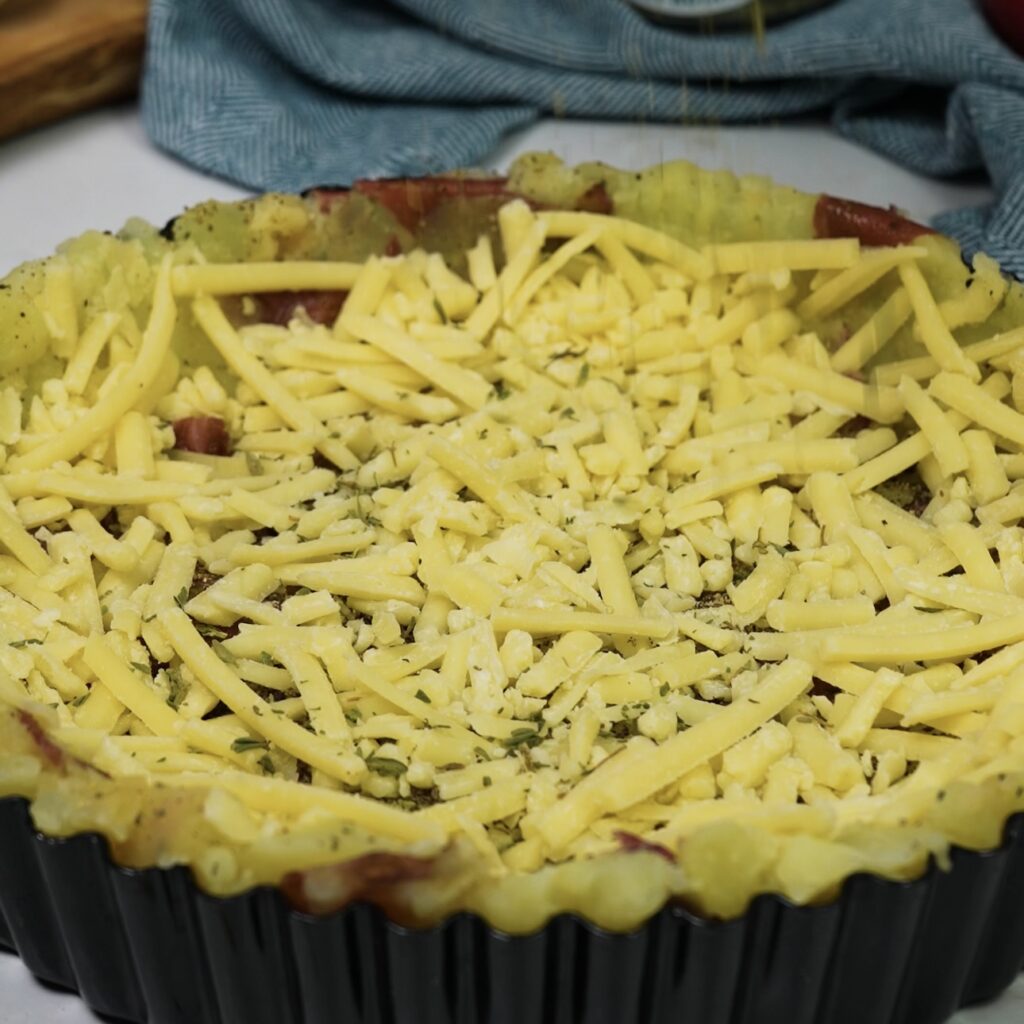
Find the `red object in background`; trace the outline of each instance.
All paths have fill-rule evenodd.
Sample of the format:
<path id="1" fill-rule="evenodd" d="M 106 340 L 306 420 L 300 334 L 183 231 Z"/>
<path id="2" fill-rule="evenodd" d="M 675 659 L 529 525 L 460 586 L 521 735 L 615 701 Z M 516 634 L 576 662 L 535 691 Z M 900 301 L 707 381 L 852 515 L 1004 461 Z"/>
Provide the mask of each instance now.
<path id="1" fill-rule="evenodd" d="M 924 234 L 934 233 L 933 229 L 909 220 L 893 208 L 887 209 L 823 194 L 816 203 L 813 220 L 814 233 L 817 238 L 858 237 L 863 245 L 884 246 L 910 244 L 918 237 Z"/>
<path id="2" fill-rule="evenodd" d="M 982 6 L 992 26 L 1007 44 L 1019 54 L 1024 55 L 1024 0 L 981 0 Z"/>
<path id="3" fill-rule="evenodd" d="M 334 323 L 348 293 L 344 291 L 316 290 L 318 291 L 288 291 L 266 292 L 256 297 L 261 319 L 266 322 L 286 327 L 301 306 L 313 322 L 324 325 L 329 325 Z"/>
<path id="4" fill-rule="evenodd" d="M 517 197 L 506 190 L 506 179 L 501 177 L 477 179 L 438 176 L 430 178 L 362 179 L 353 183 L 353 190 L 374 200 L 388 209 L 399 223 L 408 230 L 413 231 L 422 218 L 429 214 L 440 202 L 464 197 L 497 196 L 512 199 Z"/>

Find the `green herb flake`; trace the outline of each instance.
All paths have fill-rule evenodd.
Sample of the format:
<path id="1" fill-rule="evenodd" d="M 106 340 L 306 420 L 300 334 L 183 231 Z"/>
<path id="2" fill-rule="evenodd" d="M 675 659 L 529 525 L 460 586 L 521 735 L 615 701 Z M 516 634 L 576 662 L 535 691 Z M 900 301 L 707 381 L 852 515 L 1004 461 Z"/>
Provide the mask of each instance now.
<path id="1" fill-rule="evenodd" d="M 533 747 L 537 745 L 541 742 L 541 738 L 539 734 L 535 729 L 529 728 L 516 728 L 507 738 L 502 741 L 504 746 L 509 749 L 513 749 L 520 746 Z"/>
<path id="2" fill-rule="evenodd" d="M 203 623 L 195 623 L 197 631 L 203 636 L 209 639 L 216 640 L 222 640 L 228 637 L 227 631 L 219 627 Z"/>
<path id="3" fill-rule="evenodd" d="M 510 396 L 511 392 L 507 385 L 504 381 L 499 379 L 493 386 L 493 396 L 499 400 L 505 400 Z"/>
<path id="4" fill-rule="evenodd" d="M 582 387 L 587 381 L 590 374 L 590 365 L 588 362 L 584 361 L 581 366 L 578 375 L 576 385 Z"/>
<path id="5" fill-rule="evenodd" d="M 415 698 L 425 703 L 430 704 L 432 703 L 429 697 L 422 689 L 418 689 L 415 694 Z"/>
<path id="6" fill-rule="evenodd" d="M 433 301 L 433 307 L 440 317 L 442 324 L 448 325 L 449 319 L 442 305 L 436 296 Z"/>
<path id="7" fill-rule="evenodd" d="M 268 754 L 264 754 L 258 759 L 257 763 L 265 775 L 274 775 L 276 770 L 273 762 Z"/>
<path id="8" fill-rule="evenodd" d="M 576 419 L 575 411 L 572 407 L 567 407 L 560 412 L 559 417 L 561 419 Z"/>
<path id="9" fill-rule="evenodd" d="M 236 664 L 236 659 L 220 640 L 214 640 L 211 645 L 213 650 L 221 660 L 230 665 Z"/>
<path id="10" fill-rule="evenodd" d="M 578 357 L 586 353 L 586 349 L 582 348 L 578 350 L 574 349 L 570 347 L 563 349 L 552 354 L 545 365 L 545 368 L 549 367 L 556 362 L 562 359 L 574 357 Z"/>
<path id="11" fill-rule="evenodd" d="M 179 669 L 167 668 L 166 673 L 169 691 L 165 702 L 173 709 L 177 709 L 180 705 L 186 695 L 187 688 L 181 677 Z"/>
<path id="12" fill-rule="evenodd" d="M 175 601 L 179 608 L 184 608 L 189 599 L 189 588 L 184 585 L 175 597 Z"/>
<path id="13" fill-rule="evenodd" d="M 9 647 L 16 649 L 21 649 L 29 645 L 41 645 L 43 641 L 36 639 L 29 638 L 10 642 Z"/>
<path id="14" fill-rule="evenodd" d="M 249 737 L 238 737 L 232 742 L 231 747 L 232 751 L 239 754 L 246 753 L 256 749 L 267 750 L 269 746 L 265 740 Z"/>
<path id="15" fill-rule="evenodd" d="M 396 759 L 384 757 L 370 756 L 365 762 L 368 769 L 374 773 L 386 776 L 397 777 L 403 775 L 407 770 L 407 766 L 402 762 Z"/>
<path id="16" fill-rule="evenodd" d="M 275 665 L 275 662 L 272 656 L 266 651 L 261 651 L 256 660 L 261 664 L 271 666 Z"/>
<path id="17" fill-rule="evenodd" d="M 482 782 L 484 787 L 487 788 L 492 785 L 492 780 L 490 776 L 483 776 Z"/>

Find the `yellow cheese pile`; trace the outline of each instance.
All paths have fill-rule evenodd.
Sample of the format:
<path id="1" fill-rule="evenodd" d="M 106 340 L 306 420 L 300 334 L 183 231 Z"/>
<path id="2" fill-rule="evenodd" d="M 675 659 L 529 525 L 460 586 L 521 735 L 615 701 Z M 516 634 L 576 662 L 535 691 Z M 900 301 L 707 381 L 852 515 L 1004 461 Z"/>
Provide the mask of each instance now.
<path id="1" fill-rule="evenodd" d="M 5 454 L 0 501 L 0 695 L 13 704 L 29 698 L 56 708 L 59 742 L 105 771 L 189 787 L 217 785 L 206 818 L 236 841 L 324 817 L 348 820 L 399 843 L 463 834 L 502 872 L 611 850 L 621 829 L 669 845 L 715 819 L 749 820 L 782 834 L 856 822 L 913 820 L 953 778 L 976 779 L 1024 767 L 1024 390 L 1024 329 L 961 349 L 950 331 L 972 317 L 969 302 L 936 304 L 918 265 L 926 247 L 862 251 L 855 240 L 728 244 L 699 252 L 639 224 L 586 213 L 540 212 L 514 201 L 499 213 L 504 259 L 499 273 L 486 237 L 468 253 L 468 281 L 426 252 L 351 264 L 162 265 L 147 326 L 107 313 L 79 325 L 67 267 L 50 264 L 43 306 L 65 371 L 29 399 L 10 387 L 0 394 L 0 436 Z M 218 296 L 310 288 L 352 289 L 333 328 L 297 316 L 288 327 L 231 324 Z M 882 280 L 890 297 L 831 355 L 805 324 L 842 308 Z M 174 451 L 171 422 L 190 415 L 223 417 L 235 442 L 230 457 Z M 177 319 L 190 311 L 232 373 L 183 369 L 170 346 Z M 858 371 L 911 320 L 928 354 L 863 378 Z M 922 479 L 920 507 L 909 512 L 881 492 L 915 465 Z"/>

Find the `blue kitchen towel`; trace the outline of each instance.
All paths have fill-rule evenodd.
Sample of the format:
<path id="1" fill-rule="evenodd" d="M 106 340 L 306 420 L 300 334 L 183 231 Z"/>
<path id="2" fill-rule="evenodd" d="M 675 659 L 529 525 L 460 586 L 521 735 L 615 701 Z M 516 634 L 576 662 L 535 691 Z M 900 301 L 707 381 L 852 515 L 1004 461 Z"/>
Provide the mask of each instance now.
<path id="1" fill-rule="evenodd" d="M 346 184 L 358 177 L 425 174 L 480 163 L 506 132 L 546 115 L 676 122 L 747 122 L 827 111 L 837 131 L 922 173 L 944 177 L 986 170 L 998 195 L 994 205 L 944 214 L 935 225 L 958 238 L 969 253 L 984 248 L 1017 275 L 1024 274 L 1024 63 L 997 38 L 972 0 L 840 0 L 812 14 L 769 29 L 762 44 L 746 33 L 698 34 L 652 23 L 621 0 L 197 0 L 152 0 L 143 99 L 144 122 L 154 142 L 199 167 L 256 189 L 298 190 L 319 183 Z"/>

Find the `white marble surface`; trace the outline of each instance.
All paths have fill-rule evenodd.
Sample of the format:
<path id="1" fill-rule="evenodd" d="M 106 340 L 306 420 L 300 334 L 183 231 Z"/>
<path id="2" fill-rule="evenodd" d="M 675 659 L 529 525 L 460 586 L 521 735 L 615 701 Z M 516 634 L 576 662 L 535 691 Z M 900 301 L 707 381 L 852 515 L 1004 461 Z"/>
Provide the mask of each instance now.
<path id="1" fill-rule="evenodd" d="M 148 145 L 134 107 L 124 107 L 90 114 L 0 145 L 0 275 L 25 259 L 45 254 L 63 239 L 89 228 L 116 229 L 129 217 L 139 215 L 160 224 L 186 206 L 206 198 L 237 198 L 245 191 L 184 166 Z M 823 191 L 883 205 L 893 203 L 923 220 L 954 206 L 984 203 L 990 194 L 983 185 L 927 181 L 844 141 L 817 125 L 718 128 L 550 121 L 515 134 L 483 163 L 501 169 L 518 153 L 533 149 L 552 149 L 569 161 L 602 160 L 633 169 L 666 159 L 687 158 L 705 166 L 766 175 L 809 191 Z M 37 986 L 14 956 L 0 956 L 0 1024 L 85 1024 L 96 1020 L 75 997 Z M 957 1015 L 955 1024 L 1019 1024 L 1024 1018 L 1024 978 L 999 1002 Z"/>

